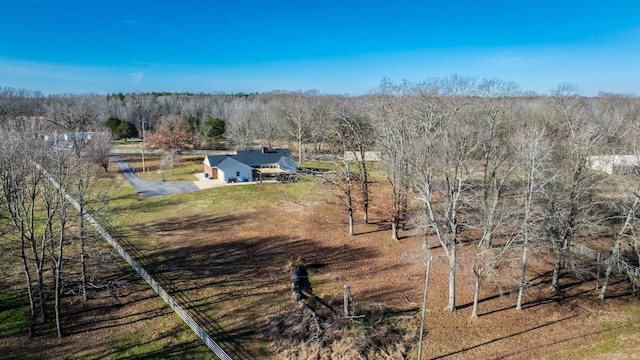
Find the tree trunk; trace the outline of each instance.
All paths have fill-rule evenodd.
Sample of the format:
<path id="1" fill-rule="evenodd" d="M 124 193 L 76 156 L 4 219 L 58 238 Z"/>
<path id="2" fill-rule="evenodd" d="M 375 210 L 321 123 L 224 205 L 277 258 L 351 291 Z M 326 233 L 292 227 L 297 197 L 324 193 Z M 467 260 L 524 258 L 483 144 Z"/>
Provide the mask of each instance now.
<path id="1" fill-rule="evenodd" d="M 431 264 L 433 261 L 433 256 L 430 256 L 428 261 L 427 266 L 425 277 L 425 283 L 424 288 L 422 305 L 420 326 L 419 339 L 418 356 L 418 360 L 422 360 L 422 343 L 424 335 L 424 325 L 426 314 L 427 298 Z"/>
<path id="2" fill-rule="evenodd" d="M 451 248 L 451 252 L 449 257 L 449 294 L 448 305 L 446 309 L 452 312 L 456 312 L 455 301 L 456 289 L 455 285 L 456 265 L 456 250 L 457 246 L 455 240 L 454 241 Z"/>
<path id="3" fill-rule="evenodd" d="M 40 263 L 38 268 L 36 274 L 38 285 L 38 293 L 40 306 L 41 318 L 42 323 L 46 323 L 49 319 L 49 316 L 46 305 L 46 298 L 44 292 L 44 281 L 42 271 L 42 263 Z"/>
<path id="4" fill-rule="evenodd" d="M 474 270 L 475 280 L 475 285 L 474 296 L 472 312 L 471 317 L 474 318 L 478 316 L 478 311 L 477 313 L 478 305 L 479 295 L 481 280 L 481 274 L 475 271 Z"/>
<path id="5" fill-rule="evenodd" d="M 31 204 L 27 222 L 27 231 L 30 233 L 29 238 L 30 247 L 33 254 L 33 260 L 36 278 L 40 312 L 41 322 L 45 324 L 48 320 L 48 314 L 46 306 L 46 301 L 44 291 L 43 269 L 44 253 L 40 255 L 35 237 L 35 230 L 36 226 L 35 221 L 35 205 L 37 202 L 37 196 L 36 189 L 34 186 L 29 195 L 29 203 Z"/>
<path id="6" fill-rule="evenodd" d="M 554 292 L 558 292 L 560 291 L 559 284 L 559 274 L 561 266 L 562 250 L 560 249 L 556 255 L 555 258 L 554 263 L 554 267 L 552 276 L 552 280 L 551 287 Z"/>
<path id="7" fill-rule="evenodd" d="M 392 236 L 392 240 L 397 241 L 399 241 L 398 232 L 398 222 L 396 217 L 394 216 L 393 215 L 391 223 L 392 229 L 391 228 Z"/>
<path id="8" fill-rule="evenodd" d="M 392 209 L 391 224 L 392 240 L 399 241 L 398 234 L 398 227 L 399 223 L 398 212 L 399 207 L 398 192 L 398 188 L 397 190 L 398 185 L 397 180 L 395 177 L 395 170 L 389 180 L 392 190 Z"/>
<path id="9" fill-rule="evenodd" d="M 597 298 L 600 300 L 604 300 L 606 294 L 606 290 L 608 285 L 613 268 L 614 262 L 618 263 L 616 262 L 619 256 L 621 244 L 623 238 L 632 221 L 633 215 L 636 211 L 636 209 L 640 202 L 640 198 L 636 197 L 634 203 L 627 213 L 626 219 L 624 224 L 619 232 L 618 232 L 614 246 L 611 256 L 607 262 L 607 266 L 603 282 L 600 293 Z"/>
<path id="10" fill-rule="evenodd" d="M 525 211 L 524 219 L 523 223 L 524 229 L 524 238 L 522 259 L 521 276 L 516 308 L 518 310 L 522 310 L 522 300 L 524 289 L 526 285 L 526 276 L 527 262 L 529 239 L 529 219 L 531 207 L 532 199 L 532 191 L 530 191 L 526 198 Z"/>
<path id="11" fill-rule="evenodd" d="M 302 139 L 300 134 L 298 137 L 298 145 L 298 161 L 299 163 L 303 161 L 302 156 Z"/>
<path id="12" fill-rule="evenodd" d="M 58 254 L 56 263 L 55 280 L 55 310 L 56 326 L 58 338 L 62 338 L 63 336 L 61 317 L 61 294 L 61 274 L 63 258 L 64 236 L 65 222 L 63 218 L 61 225 L 58 248 Z M 66 210 L 62 210 L 63 212 Z"/>
<path id="13" fill-rule="evenodd" d="M 30 240 L 31 245 L 31 249 L 33 253 L 33 259 L 35 270 L 36 279 L 39 304 L 41 321 L 42 323 L 46 323 L 49 317 L 46 306 L 46 300 L 44 292 L 43 265 L 41 257 L 36 246 L 36 242 L 32 234 Z M 36 226 L 31 225 L 33 229 Z"/>
<path id="14" fill-rule="evenodd" d="M 33 289 L 31 280 L 31 276 L 28 265 L 28 262 L 25 251 L 24 236 L 23 241 L 21 249 L 21 255 L 23 262 L 23 264 L 26 280 L 28 297 L 30 309 L 30 318 L 29 337 L 33 337 L 35 334 L 35 321 L 36 317 L 35 308 L 35 304 L 33 296 Z"/>
<path id="15" fill-rule="evenodd" d="M 87 298 L 87 278 L 86 274 L 85 253 L 85 233 L 84 212 L 83 199 L 80 199 L 80 231 L 81 263 L 81 274 L 82 290 L 83 298 L 86 302 Z"/>
<path id="16" fill-rule="evenodd" d="M 350 207 L 348 210 L 349 231 L 349 236 L 353 236 L 355 234 L 354 229 L 354 224 L 353 209 Z"/>
<path id="17" fill-rule="evenodd" d="M 369 198 L 368 175 L 368 171 L 366 166 L 365 157 L 365 152 L 361 145 L 360 150 L 360 154 L 361 158 L 360 160 L 361 182 L 362 180 L 361 187 L 362 194 L 363 216 L 363 223 L 368 225 L 369 221 L 368 211 L 369 209 Z"/>
<path id="18" fill-rule="evenodd" d="M 528 240 L 526 234 L 525 237 L 523 248 L 522 264 L 521 273 L 520 285 L 518 294 L 517 303 L 516 309 L 521 310 L 522 308 L 522 299 L 524 290 L 526 283 L 526 268 L 527 262 Z"/>
<path id="19" fill-rule="evenodd" d="M 563 261 L 564 261 L 567 255 L 569 243 L 568 236 L 564 236 L 563 244 L 556 254 L 554 262 L 554 266 L 552 278 L 552 282 L 551 286 L 553 291 L 560 292 L 559 279 Z"/>
<path id="20" fill-rule="evenodd" d="M 614 248 L 612 256 L 609 261 L 608 261 L 604 279 L 603 282 L 600 293 L 598 296 L 599 301 L 600 300 L 604 300 L 606 293 L 606 292 L 610 278 L 613 268 L 613 262 L 612 260 L 614 256 L 618 256 L 617 255 L 618 248 Z"/>

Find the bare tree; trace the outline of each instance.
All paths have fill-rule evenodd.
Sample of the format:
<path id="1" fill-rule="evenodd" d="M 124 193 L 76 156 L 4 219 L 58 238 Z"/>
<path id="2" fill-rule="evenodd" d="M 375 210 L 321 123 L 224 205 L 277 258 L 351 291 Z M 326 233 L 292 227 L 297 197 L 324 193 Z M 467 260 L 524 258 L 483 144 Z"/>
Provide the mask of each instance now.
<path id="1" fill-rule="evenodd" d="M 1 170 L 2 174 L 3 204 L 13 221 L 15 233 L 20 239 L 21 256 L 25 273 L 31 311 L 30 333 L 34 334 L 37 304 L 42 323 L 48 321 L 47 297 L 45 289 L 53 289 L 55 317 L 58 336 L 63 336 L 62 328 L 61 301 L 64 286 L 63 269 L 64 248 L 71 239 L 67 231 L 67 222 L 69 218 L 66 211 L 66 200 L 58 187 L 52 185 L 43 174 L 46 169 L 55 169 L 49 177 L 66 186 L 74 179 L 81 184 L 89 182 L 74 172 L 88 167 L 79 164 L 87 159 L 85 155 L 86 136 L 100 115 L 100 111 L 95 111 L 100 105 L 96 98 L 91 96 L 80 97 L 59 97 L 47 99 L 47 123 L 38 122 L 38 118 L 20 119 L 5 123 L 1 130 L 6 140 L 3 145 Z M 65 146 L 50 146 L 38 135 L 49 129 L 67 134 L 67 139 L 70 149 Z M 81 261 L 84 268 L 84 243 L 81 243 Z M 52 284 L 48 284 L 45 280 L 46 274 L 51 274 Z M 50 260 L 51 268 L 45 266 L 46 258 Z M 85 280 L 83 269 L 82 274 L 84 284 Z"/>
<path id="2" fill-rule="evenodd" d="M 144 136 L 143 129 L 151 129 L 155 127 L 157 121 L 162 115 L 162 110 L 156 98 L 150 95 L 136 94 L 127 94 L 126 101 L 127 99 L 126 105 L 128 109 L 128 120 L 132 122 L 137 126 L 139 133 Z"/>
<path id="3" fill-rule="evenodd" d="M 474 81 L 470 78 L 451 76 L 453 77 L 421 84 L 419 106 L 413 115 L 419 120 L 416 126 L 421 136 L 415 141 L 411 158 L 412 176 L 419 200 L 424 204 L 425 218 L 425 226 L 433 230 L 449 262 L 449 297 L 447 309 L 455 312 L 457 251 L 461 226 L 460 212 L 469 203 L 464 194 L 469 190 L 467 180 L 469 176 L 467 166 L 478 146 L 476 130 L 464 109 L 468 100 L 467 96 L 473 88 Z"/>
<path id="4" fill-rule="evenodd" d="M 480 98 L 480 110 L 479 118 L 483 120 L 483 124 L 480 128 L 480 149 L 482 156 L 482 180 L 480 185 L 481 193 L 480 205 L 482 213 L 481 226 L 483 234 L 480 242 L 486 244 L 490 249 L 493 245 L 493 235 L 499 224 L 499 220 L 503 217 L 498 206 L 505 185 L 514 167 L 513 150 L 510 146 L 510 137 L 513 131 L 515 121 L 514 117 L 513 100 L 518 93 L 518 86 L 513 83 L 493 79 L 491 80 L 483 80 L 477 87 Z"/>
<path id="5" fill-rule="evenodd" d="M 257 138 L 265 144 L 268 148 L 272 148 L 276 140 L 283 139 L 284 129 L 278 105 L 275 101 L 273 101 L 261 106 L 260 111 L 256 114 L 255 121 L 255 133 Z"/>
<path id="6" fill-rule="evenodd" d="M 313 145 L 313 152 L 317 154 L 325 152 L 326 150 L 323 146 L 327 143 L 332 131 L 329 125 L 333 116 L 332 111 L 336 106 L 336 98 L 328 96 L 319 96 L 310 99 L 311 113 L 312 121 L 310 129 L 310 140 Z"/>
<path id="7" fill-rule="evenodd" d="M 623 244 L 623 240 L 627 238 L 632 232 L 633 228 L 633 224 L 636 219 L 636 214 L 640 205 L 640 197 L 638 193 L 634 193 L 635 198 L 631 206 L 629 206 L 625 217 L 625 220 L 619 231 L 617 232 L 611 254 L 607 262 L 603 283 L 598 296 L 598 300 L 604 300 L 611 276 L 615 267 L 621 262 L 621 248 Z"/>
<path id="8" fill-rule="evenodd" d="M 71 159 L 67 159 L 59 153 L 54 160 L 57 181 L 63 188 L 68 190 L 80 206 L 78 217 L 79 225 L 80 256 L 81 272 L 81 292 L 84 300 L 87 301 L 87 284 L 88 280 L 86 260 L 87 256 L 86 246 L 87 238 L 87 226 L 85 222 L 85 216 L 88 205 L 94 196 L 98 195 L 95 187 L 98 180 L 97 169 L 90 157 L 83 157 Z M 60 197 L 61 215 L 61 222 L 66 224 L 67 218 L 67 203 L 65 198 Z"/>
<path id="9" fill-rule="evenodd" d="M 66 196 L 65 189 L 72 187 L 72 182 L 77 175 L 75 173 L 78 169 L 82 169 L 81 158 L 77 157 L 61 148 L 56 148 L 48 153 L 48 158 L 45 162 L 50 172 L 38 165 L 38 169 L 45 177 L 43 184 L 46 197 L 47 210 L 50 220 L 47 224 L 48 250 L 52 265 L 54 289 L 54 303 L 56 326 L 57 333 L 59 338 L 63 338 L 61 302 L 64 288 L 63 269 L 66 245 L 69 243 L 68 224 L 71 218 L 68 210 L 69 202 Z M 80 217 L 81 245 L 80 253 L 81 259 L 81 288 L 84 300 L 86 299 L 85 240 L 84 235 L 85 229 L 83 216 Z M 85 204 L 86 199 L 81 199 L 80 204 Z M 82 178 L 76 182 L 83 184 Z M 84 210 L 81 205 L 81 216 Z"/>
<path id="10" fill-rule="evenodd" d="M 376 141 L 382 151 L 383 161 L 386 168 L 387 178 L 391 186 L 391 235 L 393 240 L 398 241 L 399 227 L 405 219 L 407 208 L 407 193 L 409 186 L 408 178 L 409 170 L 407 158 L 412 134 L 411 119 L 409 115 L 407 102 L 411 91 L 410 84 L 406 82 L 400 85 L 393 84 L 389 79 L 384 79 L 381 83 L 376 99 L 377 100 L 375 125 L 376 129 Z"/>
<path id="11" fill-rule="evenodd" d="M 255 140 L 255 129 L 254 118 L 259 113 L 258 103 L 249 101 L 242 98 L 236 98 L 228 104 L 227 114 L 224 118 L 229 120 L 226 128 L 227 138 L 232 144 L 241 149 L 249 149 Z"/>
<path id="12" fill-rule="evenodd" d="M 357 187 L 356 183 L 359 181 L 358 174 L 353 172 L 353 163 L 341 153 L 336 161 L 333 162 L 334 168 L 333 170 L 321 175 L 322 179 L 329 185 L 332 193 L 338 200 L 341 206 L 343 206 L 348 218 L 349 236 L 355 235 L 354 220 L 354 211 L 356 202 L 355 189 Z"/>
<path id="13" fill-rule="evenodd" d="M 522 178 L 522 185 L 521 196 L 523 204 L 520 224 L 522 243 L 522 258 L 520 282 L 516 309 L 522 309 L 522 300 L 524 291 L 526 287 L 526 279 L 527 265 L 531 240 L 536 239 L 536 234 L 542 232 L 536 228 L 542 215 L 534 207 L 536 204 L 535 200 L 539 198 L 550 178 L 548 169 L 546 163 L 551 157 L 552 147 L 546 136 L 546 132 L 541 129 L 534 128 L 525 130 L 517 135 L 514 142 L 514 148 L 517 158 L 518 165 Z"/>
<path id="14" fill-rule="evenodd" d="M 341 108 L 338 113 L 335 122 L 335 128 L 336 138 L 340 144 L 342 150 L 341 154 L 354 162 L 355 167 L 359 174 L 358 182 L 360 190 L 360 199 L 362 204 L 363 216 L 363 223 L 367 224 L 369 221 L 369 203 L 370 199 L 369 182 L 369 171 L 367 165 L 366 151 L 372 146 L 374 138 L 374 132 L 370 119 L 363 115 L 354 113 L 354 111 L 347 108 Z"/>
<path id="15" fill-rule="evenodd" d="M 455 312 L 455 285 L 457 261 L 457 251 L 459 236 L 461 231 L 459 214 L 466 201 L 463 194 L 468 190 L 465 180 L 467 172 L 464 160 L 473 150 L 475 141 L 473 132 L 468 128 L 461 128 L 455 133 L 451 133 L 445 129 L 432 132 L 429 137 L 425 139 L 414 164 L 415 173 L 414 178 L 416 188 L 419 192 L 419 198 L 425 205 L 426 225 L 433 230 L 449 262 L 449 301 L 447 309 Z"/>
<path id="16" fill-rule="evenodd" d="M 311 139 L 312 109 L 306 96 L 296 94 L 291 97 L 287 98 L 284 111 L 285 117 L 285 126 L 290 137 L 295 138 L 298 154 L 298 162 L 303 161 L 303 145 Z"/>
<path id="17" fill-rule="evenodd" d="M 515 167 L 514 152 L 509 139 L 515 127 L 516 117 L 513 108 L 513 99 L 518 93 L 518 85 L 493 79 L 483 81 L 478 85 L 477 90 L 479 101 L 475 115 L 483 121 L 479 129 L 479 151 L 482 157 L 482 178 L 479 184 L 477 200 L 481 213 L 479 227 L 482 231 L 482 236 L 476 245 L 476 249 L 471 267 L 475 277 L 475 286 L 473 306 L 471 317 L 477 317 L 478 300 L 482 279 L 496 268 L 509 248 L 513 240 L 508 229 L 500 229 L 506 225 L 504 221 L 510 218 L 510 207 L 504 196 L 505 188 Z M 494 239 L 499 231 L 507 238 L 498 250 L 493 249 Z"/>
<path id="18" fill-rule="evenodd" d="M 113 146 L 113 142 L 111 134 L 107 129 L 98 129 L 98 131 L 94 132 L 89 140 L 88 145 L 86 150 L 87 156 L 92 164 L 95 164 L 102 168 L 106 172 L 108 172 L 109 159 L 109 155 Z"/>
<path id="19" fill-rule="evenodd" d="M 560 291 L 559 281 L 561 268 L 566 264 L 571 271 L 572 263 L 566 263 L 571 245 L 577 235 L 594 224 L 591 210 L 594 205 L 595 188 L 598 178 L 597 174 L 590 169 L 587 162 L 588 156 L 598 152 L 606 136 L 606 129 L 599 126 L 593 119 L 593 112 L 586 100 L 579 95 L 576 87 L 571 84 L 561 84 L 554 93 L 554 102 L 558 116 L 558 128 L 554 129 L 557 147 L 554 153 L 554 162 L 560 166 L 550 185 L 548 208 L 548 229 L 555 253 L 554 268 L 552 278 L 552 288 L 556 291 Z"/>
<path id="20" fill-rule="evenodd" d="M 33 162 L 42 155 L 37 153 L 37 148 L 31 148 L 29 140 L 24 138 L 24 133 L 14 128 L 6 126 L 2 128 L 3 139 L 1 155 L 1 177 L 3 194 L 2 204 L 10 219 L 17 237 L 20 244 L 20 255 L 25 276 L 25 281 L 30 308 L 30 322 L 29 335 L 33 336 L 35 332 L 36 320 L 38 312 L 42 323 L 47 322 L 49 318 L 46 303 L 44 276 L 45 245 L 48 240 L 39 233 L 40 223 L 37 210 L 41 194 L 42 176 Z"/>
<path id="21" fill-rule="evenodd" d="M 3 87 L 5 88 L 0 88 L 0 123 L 4 123 L 9 119 L 15 118 L 19 113 L 19 104 L 21 96 L 20 92 L 16 89 L 8 87 Z"/>
<path id="22" fill-rule="evenodd" d="M 86 245 L 86 225 L 84 221 L 84 212 L 89 199 L 96 176 L 93 166 L 93 162 L 100 163 L 106 172 L 108 165 L 108 156 L 111 145 L 111 138 L 106 131 L 93 133 L 93 140 L 89 135 L 89 130 L 98 128 L 100 113 L 99 107 L 91 97 L 81 96 L 77 97 L 56 99 L 48 108 L 48 120 L 69 135 L 74 157 L 69 159 L 68 153 L 57 148 L 50 152 L 53 156 L 51 162 L 54 176 L 59 183 L 65 185 L 76 198 L 81 207 L 79 216 L 80 238 L 81 290 L 85 301 L 87 298 Z M 59 210 L 62 223 L 67 224 L 66 199 L 60 197 L 59 206 L 65 208 Z M 62 228 L 59 242 L 63 242 L 66 229 Z M 62 243 L 58 252 L 62 253 Z M 75 179 L 72 184 L 71 178 Z"/>
<path id="23" fill-rule="evenodd" d="M 93 96 L 69 96 L 65 97 L 54 98 L 51 103 L 46 106 L 47 114 L 47 120 L 56 126 L 58 131 L 62 131 L 67 133 L 68 139 L 76 153 L 79 156 L 83 148 L 82 143 L 86 142 L 88 139 L 85 133 L 91 129 L 98 127 L 98 123 L 100 116 L 100 110 Z"/>
<path id="24" fill-rule="evenodd" d="M 606 292 L 611 278 L 615 270 L 620 270 L 628 268 L 623 255 L 623 249 L 625 245 L 635 249 L 637 260 L 640 260 L 637 250 L 638 214 L 640 207 L 640 181 L 635 170 L 633 174 L 626 176 L 629 181 L 621 184 L 621 189 L 620 194 L 622 199 L 616 202 L 616 208 L 621 209 L 620 213 L 625 220 L 615 234 L 613 246 L 610 255 L 606 261 L 606 267 L 603 282 L 598 298 L 600 300 L 604 300 L 606 296 Z M 637 145 L 637 137 L 640 132 L 639 125 L 636 120 L 625 126 L 630 129 L 633 152 L 632 153 L 637 160 L 640 155 L 640 150 Z M 637 274 L 630 274 L 631 283 L 634 284 L 633 279 Z M 618 221 L 613 221 L 614 225 Z"/>

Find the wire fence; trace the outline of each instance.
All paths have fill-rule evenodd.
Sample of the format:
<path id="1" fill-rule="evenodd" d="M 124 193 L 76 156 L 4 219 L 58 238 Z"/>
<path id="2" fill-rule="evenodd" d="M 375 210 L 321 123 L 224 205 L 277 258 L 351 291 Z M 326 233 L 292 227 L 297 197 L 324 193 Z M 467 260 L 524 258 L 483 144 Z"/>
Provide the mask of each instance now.
<path id="1" fill-rule="evenodd" d="M 601 253 L 582 244 L 572 243 L 570 249 L 572 252 L 582 256 L 585 256 L 602 263 L 607 264 L 613 262 L 615 266 L 613 267 L 621 273 L 623 273 L 637 277 L 640 276 L 640 267 L 635 266 L 623 261 L 617 256 L 612 255 L 608 257 L 604 257 Z"/>
<path id="2" fill-rule="evenodd" d="M 170 307 L 194 332 L 209 348 L 220 360 L 231 360 L 231 358 L 207 333 L 162 287 L 158 284 L 136 260 L 131 257 L 128 253 L 98 222 L 91 214 L 85 211 L 82 215 L 95 229 L 131 266 Z M 64 194 L 65 198 L 79 211 L 81 211 L 81 206 L 43 167 L 36 163 L 35 165 L 60 192 Z"/>

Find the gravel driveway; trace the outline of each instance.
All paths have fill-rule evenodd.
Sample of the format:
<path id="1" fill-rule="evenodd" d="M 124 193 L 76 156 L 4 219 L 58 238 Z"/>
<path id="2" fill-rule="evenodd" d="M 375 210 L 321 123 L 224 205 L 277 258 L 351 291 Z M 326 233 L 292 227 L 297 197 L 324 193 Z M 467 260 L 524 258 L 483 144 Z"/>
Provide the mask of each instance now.
<path id="1" fill-rule="evenodd" d="M 200 189 L 192 182 L 180 182 L 180 183 L 161 181 L 159 182 L 140 179 L 133 171 L 133 170 L 129 164 L 121 158 L 117 156 L 110 156 L 110 159 L 117 165 L 119 170 L 123 175 L 131 184 L 141 198 L 146 198 L 165 195 L 181 193 L 194 191 Z"/>

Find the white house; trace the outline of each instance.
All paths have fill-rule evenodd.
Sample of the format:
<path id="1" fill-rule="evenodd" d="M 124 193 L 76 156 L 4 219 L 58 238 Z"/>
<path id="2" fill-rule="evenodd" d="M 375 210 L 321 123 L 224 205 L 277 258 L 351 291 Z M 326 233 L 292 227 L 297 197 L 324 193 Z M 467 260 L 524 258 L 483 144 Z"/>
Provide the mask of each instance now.
<path id="1" fill-rule="evenodd" d="M 297 165 L 291 154 L 290 149 L 273 149 L 263 148 L 260 150 L 240 150 L 228 155 L 213 155 L 205 157 L 203 162 L 204 166 L 204 171 L 210 179 L 219 179 L 226 182 L 233 181 L 239 182 L 252 180 L 278 177 L 279 175 L 295 173 L 297 170 Z"/>

